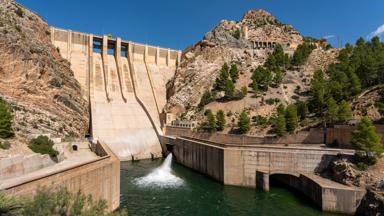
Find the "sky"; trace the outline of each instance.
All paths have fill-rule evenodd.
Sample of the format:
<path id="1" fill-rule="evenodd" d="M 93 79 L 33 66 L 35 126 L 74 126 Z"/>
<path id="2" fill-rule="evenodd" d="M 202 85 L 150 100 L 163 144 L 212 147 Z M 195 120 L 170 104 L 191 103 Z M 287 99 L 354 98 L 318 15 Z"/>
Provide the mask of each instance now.
<path id="1" fill-rule="evenodd" d="M 213 27 L 223 19 L 240 20 L 245 12 L 252 9 L 263 9 L 268 11 L 283 23 L 290 24 L 303 35 L 319 38 L 326 37 L 332 45 L 337 47 L 346 43 L 354 43 L 360 36 L 367 40 L 373 35 L 380 35 L 384 40 L 384 4 L 384 0 L 107 0 L 103 1 L 99 0 L 16 0 L 20 3 L 42 16 L 50 25 L 61 28 L 98 35 L 111 34 L 115 37 L 120 37 L 124 40 L 138 42 L 152 45 L 181 50 L 201 40 L 206 32 L 210 31 Z"/>

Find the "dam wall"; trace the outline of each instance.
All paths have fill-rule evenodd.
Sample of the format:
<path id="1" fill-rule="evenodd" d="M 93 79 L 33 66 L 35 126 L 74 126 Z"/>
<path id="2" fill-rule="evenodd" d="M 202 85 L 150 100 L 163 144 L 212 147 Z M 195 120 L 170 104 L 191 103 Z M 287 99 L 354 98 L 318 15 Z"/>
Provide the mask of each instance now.
<path id="1" fill-rule="evenodd" d="M 56 189 L 62 187 L 66 187 L 71 192 L 75 193 L 81 190 L 81 192 L 87 195 L 90 194 L 94 200 L 105 199 L 108 205 L 108 210 L 111 212 L 119 208 L 120 202 L 120 161 L 104 144 L 98 143 L 95 147 L 95 151 L 99 157 L 99 158 L 81 164 L 77 164 L 69 167 L 58 169 L 51 173 L 42 173 L 38 176 L 34 176 L 30 179 L 23 178 L 17 181 L 13 181 L 10 185 L 1 185 L 0 190 L 6 194 L 13 196 L 33 196 L 39 187 L 44 187 Z"/>
<path id="2" fill-rule="evenodd" d="M 192 130 L 188 128 L 182 128 L 170 126 L 165 126 L 165 134 L 169 136 L 182 136 L 196 138 L 219 143 L 230 144 L 236 144 L 240 145 L 247 144 L 303 144 L 307 145 L 316 144 L 324 144 L 324 134 L 322 128 L 312 128 L 308 131 L 300 131 L 294 134 L 290 134 L 283 137 L 270 136 L 262 137 L 249 136 L 245 135 L 240 135 L 219 133 L 197 132 Z"/>
<path id="3" fill-rule="evenodd" d="M 164 139 L 172 149 L 176 162 L 193 169 L 227 185 L 258 188 L 269 191 L 270 177 L 275 179 L 278 175 L 284 183 L 300 191 L 313 201 L 318 207 L 325 211 L 353 214 L 365 193 L 365 190 L 353 187 L 346 186 L 326 179 L 314 174 L 323 170 L 333 160 L 340 156 L 349 157 L 353 155 L 354 151 L 348 150 L 313 147 L 283 147 L 260 145 L 230 145 L 195 139 L 177 137 L 173 138 Z"/>
<path id="4" fill-rule="evenodd" d="M 164 123 L 161 118 L 166 101 L 166 84 L 174 75 L 176 68 L 176 62 L 180 60 L 181 52 L 132 42 L 106 36 L 98 36 L 51 27 L 51 40 L 63 57 L 69 61 L 75 77 L 79 82 L 82 88 L 82 96 L 88 101 L 91 115 L 90 128 L 93 138 L 105 142 L 118 156 L 121 160 L 142 159 L 160 157 L 162 151 L 159 138 L 163 133 L 161 128 Z"/>

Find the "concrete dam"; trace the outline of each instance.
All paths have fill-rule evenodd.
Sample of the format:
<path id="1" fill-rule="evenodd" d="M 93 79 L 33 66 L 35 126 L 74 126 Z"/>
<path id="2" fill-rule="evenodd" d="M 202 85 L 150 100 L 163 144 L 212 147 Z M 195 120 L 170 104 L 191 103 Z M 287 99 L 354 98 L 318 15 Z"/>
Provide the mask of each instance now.
<path id="1" fill-rule="evenodd" d="M 180 62 L 181 52 L 132 42 L 124 41 L 119 38 L 114 39 L 108 36 L 97 36 L 90 34 L 76 32 L 51 27 L 51 42 L 57 47 L 62 56 L 70 62 L 75 77 L 79 82 L 82 88 L 82 95 L 89 103 L 91 118 L 90 130 L 94 139 L 104 141 L 121 160 L 143 159 L 161 156 L 162 150 L 159 137 L 163 135 L 162 128 L 165 119 L 163 109 L 166 103 L 166 84 L 174 75 L 176 68 L 176 61 Z"/>

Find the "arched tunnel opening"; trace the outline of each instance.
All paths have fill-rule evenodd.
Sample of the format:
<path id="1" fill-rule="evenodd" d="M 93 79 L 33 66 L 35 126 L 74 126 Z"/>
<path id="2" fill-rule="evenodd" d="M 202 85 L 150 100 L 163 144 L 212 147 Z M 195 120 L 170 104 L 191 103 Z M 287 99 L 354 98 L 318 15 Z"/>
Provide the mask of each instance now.
<path id="1" fill-rule="evenodd" d="M 291 174 L 271 174 L 269 177 L 269 181 L 270 187 L 276 190 L 279 190 L 284 191 L 291 194 L 295 197 L 297 201 L 304 205 L 308 206 L 312 208 L 319 208 L 314 201 L 309 198 L 302 190 L 303 190 L 300 179 L 298 176 Z"/>

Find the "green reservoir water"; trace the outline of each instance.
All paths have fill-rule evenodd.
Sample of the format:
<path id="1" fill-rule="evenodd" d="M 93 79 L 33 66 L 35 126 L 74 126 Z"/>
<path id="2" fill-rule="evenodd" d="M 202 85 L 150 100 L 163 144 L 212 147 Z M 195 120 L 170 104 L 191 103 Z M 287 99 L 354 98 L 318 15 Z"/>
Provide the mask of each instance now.
<path id="1" fill-rule="evenodd" d="M 170 172 L 175 176 L 169 177 L 161 174 L 150 177 L 150 180 L 142 178 L 155 170 L 162 165 L 163 160 L 157 160 L 153 161 L 148 160 L 137 162 L 124 162 L 121 166 L 121 207 L 127 208 L 130 216 L 164 216 L 168 215 L 177 216 L 211 216 L 222 215 L 241 216 L 258 215 L 275 216 L 295 215 L 299 216 L 314 215 L 334 215 L 327 213 L 323 213 L 316 208 L 308 199 L 295 192 L 280 186 L 272 187 L 268 193 L 252 189 L 228 186 L 225 186 L 189 169 L 175 163 L 172 163 Z M 159 183 L 152 182 L 153 179 L 160 181 Z"/>

